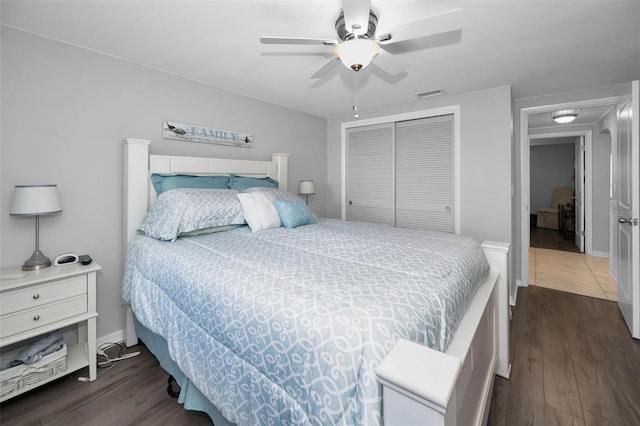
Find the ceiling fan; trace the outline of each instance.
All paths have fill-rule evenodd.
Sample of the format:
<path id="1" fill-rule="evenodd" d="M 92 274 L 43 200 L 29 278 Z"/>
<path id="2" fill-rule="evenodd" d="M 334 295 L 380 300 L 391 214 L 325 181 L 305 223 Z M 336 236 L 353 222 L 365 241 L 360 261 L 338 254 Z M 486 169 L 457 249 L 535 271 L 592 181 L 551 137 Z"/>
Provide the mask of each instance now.
<path id="1" fill-rule="evenodd" d="M 392 75 L 400 73 L 404 68 L 404 64 L 384 49 L 392 44 L 408 40 L 457 30 L 462 27 L 462 21 L 463 9 L 456 9 L 419 19 L 396 27 L 382 34 L 376 34 L 378 18 L 375 12 L 371 8 L 371 0 L 342 0 L 343 7 L 335 23 L 335 27 L 339 40 L 311 38 L 264 36 L 260 38 L 261 43 L 268 44 L 316 45 L 335 46 L 334 55 L 347 67 L 357 72 L 369 65 L 374 58 L 376 65 Z M 315 73 L 310 78 L 320 78 L 327 74 L 337 65 L 338 61 L 332 59 Z"/>

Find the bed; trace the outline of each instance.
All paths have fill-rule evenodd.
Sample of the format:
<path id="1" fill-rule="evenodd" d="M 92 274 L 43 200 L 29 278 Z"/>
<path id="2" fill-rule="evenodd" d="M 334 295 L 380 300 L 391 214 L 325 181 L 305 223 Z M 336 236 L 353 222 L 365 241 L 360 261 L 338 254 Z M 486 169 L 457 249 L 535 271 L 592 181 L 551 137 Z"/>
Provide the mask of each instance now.
<path id="1" fill-rule="evenodd" d="M 274 154 L 269 162 L 149 155 L 149 141 L 127 139 L 125 144 L 125 239 L 129 247 L 123 283 L 123 301 L 131 305 L 126 310 L 126 344 L 136 344 L 138 335 L 182 387 L 181 400 L 189 408 L 207 412 L 217 424 L 478 424 L 486 422 L 494 374 L 509 376 L 507 280 L 508 244 L 483 242 L 482 246 L 467 238 L 445 234 L 393 228 L 382 225 L 319 219 L 315 225 L 253 233 L 247 226 L 168 242 L 136 234 L 156 196 L 148 181 L 151 173 L 212 175 L 233 173 L 245 176 L 268 176 L 280 182 L 280 190 L 287 190 L 287 154 Z"/>

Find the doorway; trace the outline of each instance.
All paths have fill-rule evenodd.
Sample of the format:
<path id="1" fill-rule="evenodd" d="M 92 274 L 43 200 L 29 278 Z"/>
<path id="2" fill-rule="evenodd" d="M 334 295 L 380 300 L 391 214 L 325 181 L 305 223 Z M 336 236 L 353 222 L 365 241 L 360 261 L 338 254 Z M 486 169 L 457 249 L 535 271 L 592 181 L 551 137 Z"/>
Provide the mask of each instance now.
<path id="1" fill-rule="evenodd" d="M 577 186 L 585 183 L 577 178 L 584 175 L 584 161 L 578 161 L 578 156 L 583 154 L 580 148 L 584 145 L 584 136 L 545 137 L 547 135 L 541 135 L 530 138 L 530 201 L 531 205 L 530 226 L 530 247 L 578 253 L 583 251 L 581 242 L 583 237 L 584 222 L 580 218 L 581 206 L 576 206 L 576 200 L 584 198 L 576 196 L 584 191 Z"/>
<path id="2" fill-rule="evenodd" d="M 616 103 L 617 97 L 576 103 L 552 105 L 530 108 L 521 110 L 521 187 L 522 193 L 521 242 L 522 266 L 529 265 L 529 274 L 522 274 L 522 285 L 537 285 L 614 301 L 616 294 L 616 283 L 609 274 L 609 217 L 602 217 L 609 208 L 609 185 L 610 151 L 611 141 L 607 140 L 606 147 L 608 152 L 605 159 L 607 171 L 604 208 L 598 210 L 598 204 L 594 205 L 594 198 L 601 203 L 601 193 L 596 197 L 595 191 L 600 191 L 601 181 L 594 187 L 594 143 L 601 143 L 598 126 L 600 119 Z M 573 178 L 584 183 L 584 192 L 576 195 L 572 202 L 574 221 L 574 238 L 568 233 L 565 247 L 536 247 L 536 234 L 532 235 L 534 214 L 536 213 L 534 202 L 535 195 L 531 185 L 532 167 L 532 158 L 531 149 L 541 141 L 562 138 L 573 138 L 565 141 L 568 150 L 570 144 L 580 138 L 584 139 L 584 174 L 580 173 L 578 158 L 582 154 L 575 150 L 576 174 Z M 578 108 L 581 112 L 596 113 L 596 117 L 590 120 L 560 127 L 553 124 L 530 126 L 544 116 L 550 122 L 552 110 Z M 581 250 L 575 248 L 580 245 L 580 223 L 584 224 L 584 242 Z M 606 245 L 602 244 L 601 226 L 605 227 Z M 583 209 L 574 204 L 582 199 Z M 594 230 L 597 230 L 596 239 L 594 247 Z M 582 223 L 580 210 L 584 218 Z M 598 149 L 598 157 L 602 153 Z"/>

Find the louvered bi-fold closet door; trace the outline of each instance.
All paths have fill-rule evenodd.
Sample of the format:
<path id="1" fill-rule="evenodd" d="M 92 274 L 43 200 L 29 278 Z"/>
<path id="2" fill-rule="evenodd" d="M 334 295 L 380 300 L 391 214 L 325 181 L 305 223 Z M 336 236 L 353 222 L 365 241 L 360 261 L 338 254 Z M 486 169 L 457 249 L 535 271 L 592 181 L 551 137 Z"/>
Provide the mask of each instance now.
<path id="1" fill-rule="evenodd" d="M 394 225 L 394 152 L 393 148 L 394 130 L 394 123 L 380 124 L 347 129 L 346 136 L 346 162 L 347 178 L 346 191 L 346 219 L 383 223 Z"/>
<path id="2" fill-rule="evenodd" d="M 455 233 L 454 156 L 453 132 L 454 128 L 453 114 L 441 116 L 398 122 L 396 123 L 395 136 L 396 161 L 395 166 L 396 201 L 395 220 L 396 226 L 403 227 L 428 229 Z"/>

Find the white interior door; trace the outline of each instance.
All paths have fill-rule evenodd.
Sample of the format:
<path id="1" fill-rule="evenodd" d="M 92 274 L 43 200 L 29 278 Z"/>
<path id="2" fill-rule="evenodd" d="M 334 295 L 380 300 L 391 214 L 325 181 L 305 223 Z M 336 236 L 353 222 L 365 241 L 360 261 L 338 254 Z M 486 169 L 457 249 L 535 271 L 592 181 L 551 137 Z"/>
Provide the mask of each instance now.
<path id="1" fill-rule="evenodd" d="M 585 252 L 585 214 L 584 209 L 585 163 L 585 141 L 584 136 L 580 136 L 575 144 L 575 182 L 574 221 L 575 244 L 581 252 Z"/>
<path id="2" fill-rule="evenodd" d="M 618 193 L 617 215 L 618 219 L 618 304 L 625 320 L 634 338 L 640 339 L 640 227 L 638 223 L 640 214 L 640 154 L 638 129 L 639 125 L 639 81 L 634 81 L 632 85 L 632 95 L 630 100 L 619 107 L 618 112 L 618 165 L 617 169 Z"/>

